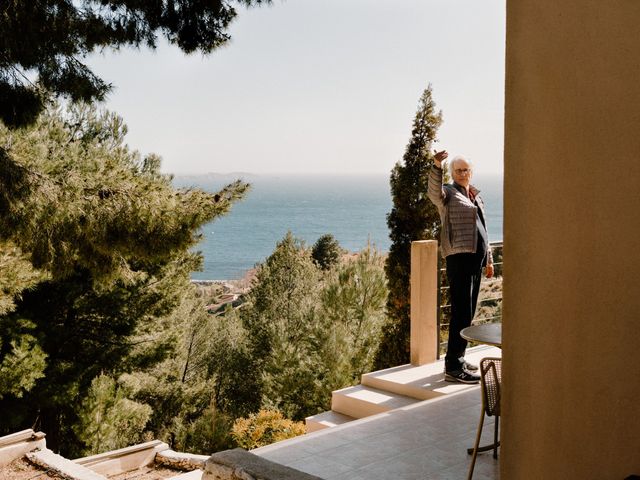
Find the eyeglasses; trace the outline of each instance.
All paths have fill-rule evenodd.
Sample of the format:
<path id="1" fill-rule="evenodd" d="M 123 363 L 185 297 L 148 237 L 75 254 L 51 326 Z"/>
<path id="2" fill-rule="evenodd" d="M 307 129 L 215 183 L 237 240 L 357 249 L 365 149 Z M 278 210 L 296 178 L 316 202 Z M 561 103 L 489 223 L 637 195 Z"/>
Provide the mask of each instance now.
<path id="1" fill-rule="evenodd" d="M 472 170 L 470 168 L 466 168 L 464 169 L 456 169 L 454 170 L 456 174 L 461 175 L 467 175 L 471 174 Z"/>

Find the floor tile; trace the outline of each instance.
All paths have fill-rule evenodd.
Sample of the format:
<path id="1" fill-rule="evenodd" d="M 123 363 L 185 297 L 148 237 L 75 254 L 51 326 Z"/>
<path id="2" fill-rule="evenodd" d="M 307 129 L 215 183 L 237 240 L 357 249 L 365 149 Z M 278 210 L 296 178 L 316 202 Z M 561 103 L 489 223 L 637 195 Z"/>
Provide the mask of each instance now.
<path id="1" fill-rule="evenodd" d="M 300 438 L 294 443 L 270 446 L 261 454 L 265 457 L 315 475 L 327 480 L 412 480 L 447 479 L 458 480 L 466 477 L 471 458 L 465 450 L 474 444 L 481 407 L 479 388 L 444 398 L 358 421 Z M 499 479 L 499 461 L 492 458 L 492 451 L 478 455 L 474 478 L 478 480 Z M 487 417 L 484 425 L 481 446 L 490 443 L 493 438 L 493 418 Z M 253 452 L 261 455 L 260 449 Z"/>

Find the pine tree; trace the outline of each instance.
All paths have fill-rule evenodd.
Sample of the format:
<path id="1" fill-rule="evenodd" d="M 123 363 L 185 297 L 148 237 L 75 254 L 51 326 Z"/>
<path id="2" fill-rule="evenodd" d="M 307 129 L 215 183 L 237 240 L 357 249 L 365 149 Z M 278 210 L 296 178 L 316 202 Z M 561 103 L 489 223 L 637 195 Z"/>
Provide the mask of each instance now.
<path id="1" fill-rule="evenodd" d="M 381 369 L 409 362 L 410 327 L 410 254 L 411 242 L 416 240 L 437 239 L 440 227 L 440 220 L 437 208 L 427 199 L 428 174 L 433 162 L 433 144 L 436 140 L 437 130 L 442 122 L 442 112 L 437 110 L 432 97 L 432 90 L 430 84 L 420 98 L 417 112 L 413 124 L 412 135 L 401 162 L 396 163 L 391 173 L 390 182 L 393 205 L 391 212 L 387 216 L 387 223 L 390 230 L 391 245 L 385 268 L 388 282 L 389 294 L 387 302 L 388 322 L 384 325 L 382 340 L 376 358 L 376 368 Z"/>
<path id="2" fill-rule="evenodd" d="M 205 454 L 234 447 L 229 433 L 234 419 L 258 411 L 260 407 L 259 372 L 254 369 L 248 346 L 249 342 L 242 324 L 235 311 L 228 311 L 222 316 L 208 314 L 202 298 L 195 298 L 195 287 L 193 294 L 187 294 L 185 299 L 172 314 L 180 336 L 175 343 L 177 348 L 168 358 L 149 369 L 139 370 L 119 377 L 119 383 L 129 386 L 128 391 L 136 392 L 130 399 L 150 406 L 153 412 L 145 428 L 156 438 L 163 440 L 176 450 Z"/>
<path id="3" fill-rule="evenodd" d="M 65 97 L 75 102 L 80 100 L 88 102 L 104 98 L 112 86 L 92 72 L 82 61 L 87 54 L 105 48 L 119 49 L 128 46 L 139 47 L 144 45 L 155 48 L 159 33 L 187 54 L 198 51 L 207 54 L 229 41 L 228 27 L 237 14 L 233 4 L 248 6 L 269 2 L 270 0 L 175 1 L 125 0 L 41 0 L 19 1 L 11 0 L 0 3 L 0 113 L 0 120 L 10 127 L 18 127 L 32 124 L 43 110 L 50 95 Z"/>
<path id="4" fill-rule="evenodd" d="M 384 320 L 384 306 L 387 294 L 382 258 L 369 246 L 352 259 L 343 262 L 324 272 L 313 262 L 309 250 L 289 233 L 277 246 L 272 255 L 260 266 L 246 305 L 240 312 L 250 340 L 255 371 L 261 371 L 262 408 L 277 408 L 289 418 L 299 419 L 328 409 L 332 391 L 353 384 L 363 372 L 370 370 L 378 344 L 380 328 Z"/>
<path id="5" fill-rule="evenodd" d="M 337 266 L 332 272 L 322 292 L 321 328 L 318 333 L 321 360 L 321 366 L 324 370 L 323 385 L 326 389 L 327 398 L 331 397 L 331 391 L 358 383 L 362 374 L 372 370 L 373 361 L 379 345 L 380 331 L 385 319 L 385 304 L 388 294 L 384 269 L 384 260 L 372 246 L 368 245 L 353 258 Z"/>
<path id="6" fill-rule="evenodd" d="M 309 249 L 289 232 L 277 245 L 275 250 L 258 269 L 254 285 L 249 293 L 247 307 L 241 310 L 242 319 L 251 339 L 251 351 L 255 364 L 254 368 L 262 373 L 262 394 L 264 406 L 278 409 L 291 418 L 300 419 L 317 411 L 310 411 L 316 404 L 314 381 L 315 369 L 311 341 L 317 320 L 316 312 L 319 301 L 321 274 L 312 259 Z"/>
<path id="7" fill-rule="evenodd" d="M 132 392 L 127 392 L 125 387 L 106 375 L 102 374 L 93 379 L 79 410 L 79 420 L 74 429 L 81 440 L 86 444 L 84 455 L 90 455 L 121 448 L 140 442 L 146 425 L 152 413 L 151 407 L 131 400 L 127 397 L 132 396 Z"/>
<path id="8" fill-rule="evenodd" d="M 67 453 L 81 454 L 72 427 L 77 421 L 78 401 L 101 372 L 116 379 L 122 373 L 150 368 L 171 353 L 176 345 L 172 314 L 190 291 L 189 273 L 201 267 L 202 256 L 191 251 L 201 237 L 199 227 L 225 213 L 246 192 L 248 184 L 233 183 L 216 194 L 190 189 L 174 190 L 170 176 L 161 174 L 159 156 L 142 157 L 122 143 L 126 129 L 118 117 L 108 113 L 99 114 L 86 106 L 76 106 L 67 114 L 54 110 L 40 117 L 34 126 L 12 131 L 0 125 L 0 144 L 6 147 L 0 154 L 0 247 L 14 248 L 2 253 L 1 281 L 19 280 L 23 286 L 2 287 L 0 322 L 0 406 L 0 431 L 13 431 L 35 422 L 48 434 L 48 443 L 57 448 L 62 438 Z M 15 384 L 16 373 L 20 373 L 20 383 Z"/>

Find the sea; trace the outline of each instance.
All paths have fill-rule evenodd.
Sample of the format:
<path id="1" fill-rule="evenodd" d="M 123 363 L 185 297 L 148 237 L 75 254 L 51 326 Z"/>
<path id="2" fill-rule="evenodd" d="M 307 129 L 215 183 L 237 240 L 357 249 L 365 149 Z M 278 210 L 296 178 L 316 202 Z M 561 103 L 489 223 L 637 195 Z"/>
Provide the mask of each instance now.
<path id="1" fill-rule="evenodd" d="M 311 245 L 323 234 L 331 233 L 344 249 L 355 252 L 371 244 L 383 253 L 389 250 L 390 243 L 386 218 L 392 207 L 388 175 L 262 175 L 238 173 L 234 174 L 210 174 L 174 177 L 175 187 L 195 187 L 214 192 L 234 180 L 241 179 L 251 184 L 251 188 L 243 200 L 236 203 L 228 214 L 202 227 L 202 241 L 196 248 L 204 257 L 203 271 L 192 273 L 193 280 L 231 280 L 240 278 L 272 253 L 277 243 L 289 232 Z M 476 175 L 473 182 L 480 190 L 486 205 L 490 241 L 502 241 L 502 177 Z"/>

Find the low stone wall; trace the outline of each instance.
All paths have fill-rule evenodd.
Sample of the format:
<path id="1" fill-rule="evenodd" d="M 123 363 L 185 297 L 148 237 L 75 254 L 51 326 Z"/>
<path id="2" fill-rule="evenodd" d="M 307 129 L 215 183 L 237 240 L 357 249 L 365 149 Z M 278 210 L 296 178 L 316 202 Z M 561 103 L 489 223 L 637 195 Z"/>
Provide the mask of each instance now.
<path id="1" fill-rule="evenodd" d="M 190 471 L 198 469 L 204 469 L 206 461 L 209 459 L 209 456 L 184 453 L 168 449 L 157 453 L 155 459 L 156 463 L 179 470 Z"/>
<path id="2" fill-rule="evenodd" d="M 206 461 L 205 470 L 201 480 L 322 480 L 320 478 L 271 461 L 270 461 L 238 447 L 237 449 L 229 450 L 215 453 Z"/>
<path id="3" fill-rule="evenodd" d="M 41 432 L 35 432 L 31 429 L 27 429 L 7 436 L 0 437 L 0 466 L 6 465 L 30 452 L 47 448 L 46 447 L 45 434 Z"/>
<path id="4" fill-rule="evenodd" d="M 95 472 L 105 476 L 111 476 L 140 468 L 154 463 L 157 453 L 168 450 L 169 446 L 164 442 L 157 440 L 152 441 L 81 458 L 73 460 L 74 463 L 82 465 Z"/>
<path id="5" fill-rule="evenodd" d="M 62 478 L 69 480 L 107 480 L 106 476 L 97 473 L 90 469 L 69 460 L 59 455 L 48 449 L 44 449 L 28 453 L 26 456 L 30 462 L 40 467 L 47 472 L 53 473 Z"/>

